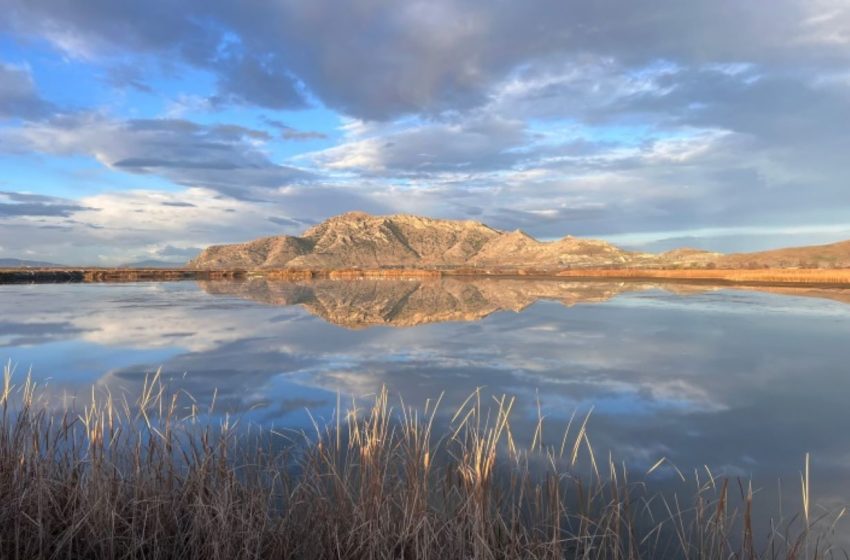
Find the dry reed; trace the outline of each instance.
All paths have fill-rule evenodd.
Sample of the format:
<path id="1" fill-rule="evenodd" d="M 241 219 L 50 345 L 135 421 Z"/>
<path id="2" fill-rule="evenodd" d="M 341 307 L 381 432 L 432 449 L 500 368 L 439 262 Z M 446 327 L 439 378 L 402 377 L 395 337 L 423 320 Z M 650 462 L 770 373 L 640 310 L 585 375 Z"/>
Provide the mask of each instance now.
<path id="1" fill-rule="evenodd" d="M 169 393 L 157 376 L 147 380 L 137 401 L 92 391 L 90 405 L 52 413 L 29 378 L 16 388 L 7 366 L 0 403 L 0 555 L 7 559 L 74 558 L 230 559 L 239 558 L 457 559 L 579 558 L 588 559 L 689 558 L 827 558 L 841 555 L 825 543 L 836 519 L 810 510 L 808 458 L 802 481 L 805 512 L 787 522 L 775 521 L 764 535 L 753 528 L 753 487 L 708 475 L 690 480 L 693 495 L 685 503 L 675 495 L 653 493 L 648 481 L 632 481 L 626 467 L 596 458 L 590 443 L 587 418 L 569 425 L 556 446 L 544 445 L 541 419 L 531 447 L 519 448 L 509 424 L 514 400 L 503 396 L 491 403 L 476 391 L 442 427 L 439 399 L 418 410 L 402 402 L 394 408 L 384 389 L 369 408 L 338 409 L 334 420 L 307 433 L 251 430 L 226 417 L 215 422 L 189 396 Z M 663 467 L 662 459 L 647 474 Z"/>
<path id="2" fill-rule="evenodd" d="M 772 284 L 850 285 L 850 269 L 784 269 L 780 268 L 760 269 L 710 269 L 706 268 L 684 269 L 577 269 L 558 271 L 557 277 L 573 277 L 633 279 L 671 279 L 717 281 L 732 283 Z"/>

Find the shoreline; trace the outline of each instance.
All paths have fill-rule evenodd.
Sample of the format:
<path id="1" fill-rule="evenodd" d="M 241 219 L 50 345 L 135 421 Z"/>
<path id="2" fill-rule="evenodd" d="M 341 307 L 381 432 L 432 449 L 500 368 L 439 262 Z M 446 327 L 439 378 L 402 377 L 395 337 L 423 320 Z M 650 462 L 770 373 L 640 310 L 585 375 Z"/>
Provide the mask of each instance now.
<path id="1" fill-rule="evenodd" d="M 539 270 L 510 268 L 494 269 L 396 269 L 274 270 L 134 269 L 82 268 L 0 269 L 0 284 L 85 283 L 151 282 L 197 280 L 231 280 L 262 277 L 270 280 L 297 281 L 320 279 L 435 279 L 450 277 L 491 278 L 539 280 L 628 282 L 636 281 L 669 282 L 691 284 L 731 286 L 784 287 L 850 288 L 850 269 L 648 269 L 644 268 Z"/>

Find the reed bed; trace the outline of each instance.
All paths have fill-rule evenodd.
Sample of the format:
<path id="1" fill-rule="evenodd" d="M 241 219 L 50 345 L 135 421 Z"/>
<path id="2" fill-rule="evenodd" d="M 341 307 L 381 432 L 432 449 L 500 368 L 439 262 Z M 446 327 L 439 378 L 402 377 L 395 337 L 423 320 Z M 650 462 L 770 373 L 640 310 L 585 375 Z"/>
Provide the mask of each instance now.
<path id="1" fill-rule="evenodd" d="M 450 417 L 441 415 L 439 399 L 417 408 L 392 403 L 383 389 L 367 409 L 339 407 L 334 419 L 307 432 L 260 431 L 243 426 L 224 416 L 215 421 L 188 396 L 169 392 L 156 375 L 147 382 L 136 400 L 92 392 L 90 404 L 77 410 L 50 411 L 31 380 L 15 386 L 7 367 L 0 405 L 0 556 L 5 559 L 75 558 L 228 559 L 241 558 L 452 559 L 456 558 L 511 559 L 765 558 L 780 559 L 845 557 L 826 543 L 841 514 L 817 513 L 809 498 L 808 467 L 801 477 L 803 512 L 789 520 L 775 520 L 764 533 L 754 529 L 753 490 L 749 483 L 696 473 L 683 484 L 688 496 L 654 493 L 651 482 L 631 480 L 626 467 L 596 457 L 589 440 L 587 419 L 572 421 L 555 445 L 544 445 L 542 419 L 530 445 L 520 449 L 510 426 L 514 400 L 504 396 L 490 401 L 477 391 Z M 662 468 L 663 459 L 648 472 Z"/>
<path id="2" fill-rule="evenodd" d="M 672 279 L 718 281 L 738 283 L 837 285 L 850 285 L 850 269 L 784 269 L 780 268 L 764 269 L 711 269 L 707 268 L 689 269 L 576 269 L 559 271 L 557 277 L 597 277 L 601 278 Z"/>

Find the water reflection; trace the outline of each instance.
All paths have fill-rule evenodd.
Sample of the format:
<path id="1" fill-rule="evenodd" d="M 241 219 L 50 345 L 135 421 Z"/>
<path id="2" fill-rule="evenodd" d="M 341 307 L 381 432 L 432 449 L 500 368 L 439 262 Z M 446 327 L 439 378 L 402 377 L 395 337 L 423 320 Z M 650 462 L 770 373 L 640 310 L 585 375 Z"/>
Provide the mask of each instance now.
<path id="1" fill-rule="evenodd" d="M 653 284 L 454 279 L 441 281 L 374 280 L 291 283 L 265 281 L 111 285 L 0 286 L 0 352 L 57 393 L 84 393 L 92 382 L 118 392 L 137 392 L 146 374 L 161 366 L 166 377 L 204 404 L 217 391 L 218 406 L 264 424 L 307 425 L 304 407 L 327 417 L 338 396 L 373 394 L 382 384 L 414 404 L 444 392 L 446 414 L 479 386 L 488 394 L 519 395 L 514 424 L 517 435 L 530 434 L 537 419 L 537 400 L 551 429 L 543 433 L 547 440 L 560 440 L 560 428 L 577 409 L 580 415 L 595 407 L 589 429 L 597 452 L 645 469 L 663 455 L 686 471 L 709 466 L 713 472 L 754 477 L 758 484 L 772 488 L 780 475 L 789 484 L 792 497 L 804 452 L 813 453 L 816 476 L 813 489 L 820 503 L 846 503 L 850 490 L 850 433 L 842 427 L 848 424 L 850 311 L 848 291 L 797 289 L 759 291 Z"/>
<path id="2" fill-rule="evenodd" d="M 208 293 L 218 295 L 229 295 L 273 305 L 301 305 L 311 313 L 330 323 L 349 328 L 362 328 L 376 326 L 406 327 L 438 322 L 455 321 L 476 321 L 500 310 L 521 311 L 539 300 L 554 300 L 568 306 L 580 303 L 597 303 L 606 301 L 621 293 L 650 289 L 653 285 L 634 283 L 622 283 L 531 281 L 503 279 L 456 279 L 432 280 L 400 279 L 321 280 L 310 282 L 275 282 L 258 278 L 240 282 L 199 282 L 200 286 Z"/>

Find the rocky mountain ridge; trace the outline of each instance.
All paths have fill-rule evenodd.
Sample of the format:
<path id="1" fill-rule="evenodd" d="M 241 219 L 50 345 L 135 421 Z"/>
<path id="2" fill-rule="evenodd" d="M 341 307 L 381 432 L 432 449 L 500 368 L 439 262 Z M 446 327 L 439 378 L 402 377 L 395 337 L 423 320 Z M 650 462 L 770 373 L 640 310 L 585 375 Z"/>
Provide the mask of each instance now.
<path id="1" fill-rule="evenodd" d="M 435 219 L 405 214 L 374 216 L 361 212 L 350 212 L 329 219 L 309 229 L 300 236 L 281 235 L 235 244 L 210 246 L 188 263 L 189 268 L 204 270 L 328 270 L 393 268 L 446 269 L 458 268 L 493 269 L 505 268 L 543 270 L 594 268 L 752 268 L 783 267 L 839 268 L 850 267 L 850 242 L 821 246 L 727 255 L 694 249 L 684 248 L 657 254 L 628 251 L 605 241 L 568 236 L 554 241 L 540 241 L 520 230 L 509 232 L 497 230 L 479 222 Z"/>
<path id="2" fill-rule="evenodd" d="M 541 242 L 522 231 L 504 232 L 474 221 L 460 221 L 433 219 L 410 215 L 372 216 L 358 211 L 334 217 L 308 230 L 301 236 L 279 236 L 263 238 L 245 243 L 210 246 L 188 264 L 191 268 L 208 269 L 238 268 L 260 270 L 289 268 L 298 269 L 329 269 L 403 267 L 409 268 L 472 267 L 498 267 L 503 266 L 544 268 L 625 264 L 646 257 L 641 254 L 625 251 L 607 242 L 569 237 L 550 242 Z"/>

